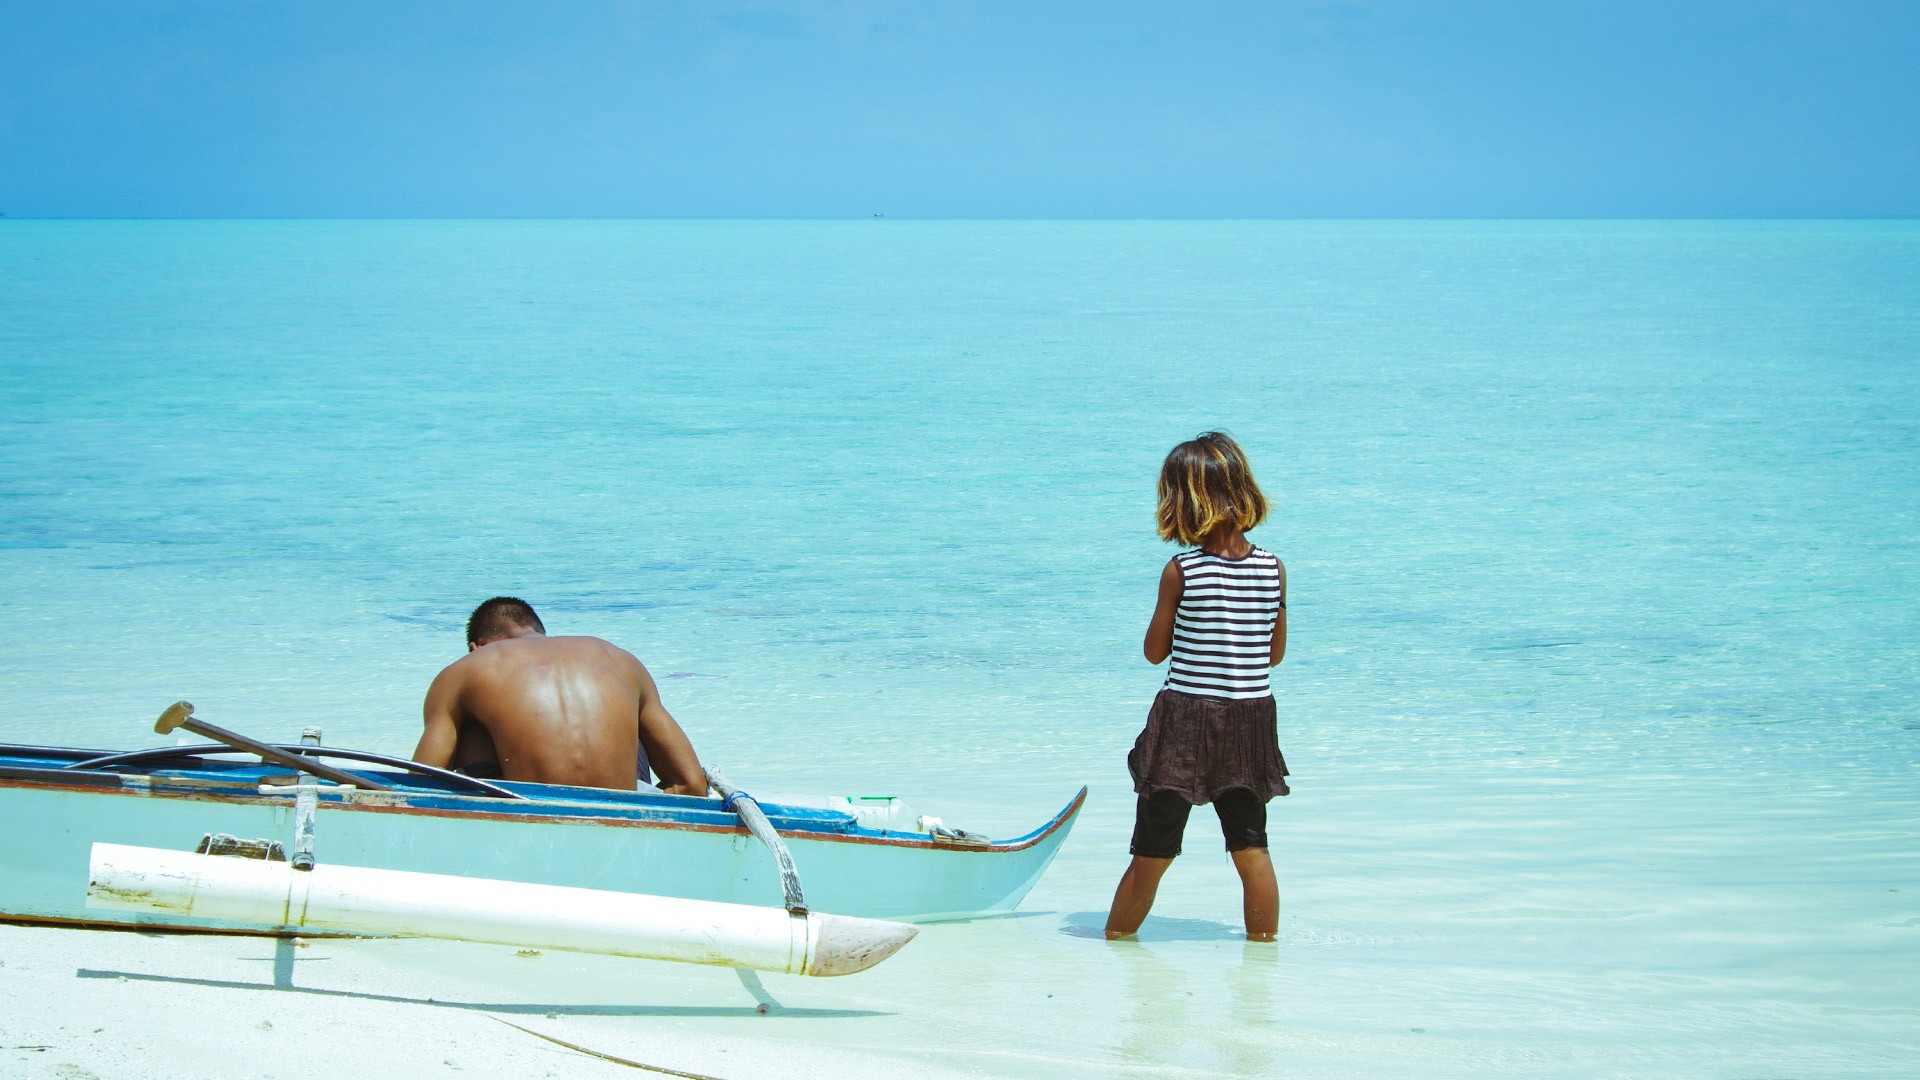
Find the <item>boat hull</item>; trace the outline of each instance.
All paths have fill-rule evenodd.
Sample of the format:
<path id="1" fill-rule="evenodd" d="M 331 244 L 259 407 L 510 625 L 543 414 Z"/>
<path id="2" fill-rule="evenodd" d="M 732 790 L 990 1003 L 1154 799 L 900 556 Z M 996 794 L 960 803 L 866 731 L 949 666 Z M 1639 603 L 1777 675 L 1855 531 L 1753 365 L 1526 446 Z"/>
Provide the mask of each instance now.
<path id="1" fill-rule="evenodd" d="M 315 853 L 321 863 L 756 905 L 780 904 L 782 893 L 777 865 L 766 849 L 712 800 L 559 788 L 549 797 L 511 801 L 427 792 L 329 792 L 319 801 Z M 91 910 L 85 904 L 89 852 L 95 842 L 191 852 L 209 832 L 278 841 L 292 848 L 293 796 L 259 793 L 257 775 L 77 775 L 13 768 L 0 779 L 0 894 L 0 918 L 201 929 L 261 930 L 261 925 L 214 917 Z M 944 842 L 925 834 L 884 833 L 827 820 L 815 831 L 805 810 L 783 820 L 778 805 L 768 804 L 800 872 L 812 910 L 915 922 L 1010 913 L 1033 885 L 1065 839 L 1085 796 L 1084 790 L 1059 815 L 1027 837 L 985 845 Z"/>

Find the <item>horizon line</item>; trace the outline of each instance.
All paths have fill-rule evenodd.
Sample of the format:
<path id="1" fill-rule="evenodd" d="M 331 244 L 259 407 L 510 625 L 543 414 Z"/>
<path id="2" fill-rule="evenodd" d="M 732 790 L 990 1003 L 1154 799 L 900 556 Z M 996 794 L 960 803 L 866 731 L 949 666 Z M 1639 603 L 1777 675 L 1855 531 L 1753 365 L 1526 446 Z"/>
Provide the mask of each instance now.
<path id="1" fill-rule="evenodd" d="M 1071 216 L 1027 215 L 776 215 L 583 215 L 559 214 L 497 215 L 381 214 L 355 215 L 294 214 L 190 215 L 17 215 L 0 212 L 0 221 L 25 222 L 620 222 L 740 223 L 747 222 L 917 222 L 1040 223 L 1289 222 L 1293 223 L 1384 222 L 1428 223 L 1509 222 L 1920 222 L 1920 214 L 1660 215 L 1567 215 L 1545 214 L 1497 215 L 1186 215 Z"/>

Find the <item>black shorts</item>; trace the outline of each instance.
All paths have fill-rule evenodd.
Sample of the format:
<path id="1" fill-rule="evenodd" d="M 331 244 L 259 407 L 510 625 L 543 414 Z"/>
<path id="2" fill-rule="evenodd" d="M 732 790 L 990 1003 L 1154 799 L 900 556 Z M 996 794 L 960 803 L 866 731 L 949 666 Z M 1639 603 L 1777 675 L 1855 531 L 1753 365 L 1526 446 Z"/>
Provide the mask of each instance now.
<path id="1" fill-rule="evenodd" d="M 1193 804 L 1174 791 L 1162 790 L 1137 799 L 1136 820 L 1130 851 L 1132 855 L 1168 859 L 1180 855 L 1182 838 Z M 1267 849 L 1266 804 L 1247 789 L 1235 788 L 1218 794 L 1211 803 L 1219 819 L 1227 850 L 1231 852 L 1251 848 Z"/>

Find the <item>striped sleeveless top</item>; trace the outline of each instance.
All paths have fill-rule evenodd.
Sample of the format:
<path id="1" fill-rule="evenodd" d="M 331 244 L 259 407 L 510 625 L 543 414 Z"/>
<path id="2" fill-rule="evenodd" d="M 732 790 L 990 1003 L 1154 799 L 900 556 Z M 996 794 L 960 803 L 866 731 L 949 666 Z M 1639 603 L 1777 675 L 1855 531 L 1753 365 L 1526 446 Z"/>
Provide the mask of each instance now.
<path id="1" fill-rule="evenodd" d="M 1231 560 L 1196 549 L 1176 556 L 1183 579 L 1183 590 L 1175 617 L 1170 670 L 1165 687 L 1193 695 L 1231 699 L 1256 699 L 1271 696 L 1269 680 L 1271 636 L 1280 610 L 1286 606 L 1277 557 L 1255 546 L 1244 559 Z"/>

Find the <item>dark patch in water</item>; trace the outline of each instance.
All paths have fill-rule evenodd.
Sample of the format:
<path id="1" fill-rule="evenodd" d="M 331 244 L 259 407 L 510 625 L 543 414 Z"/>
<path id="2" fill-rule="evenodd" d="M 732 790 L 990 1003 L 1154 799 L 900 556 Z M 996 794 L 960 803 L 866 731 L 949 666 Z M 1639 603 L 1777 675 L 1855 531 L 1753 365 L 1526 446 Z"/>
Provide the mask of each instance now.
<path id="1" fill-rule="evenodd" d="M 207 565 L 219 560 L 203 558 L 176 558 L 112 563 L 90 564 L 86 569 L 108 571 L 148 569 L 158 567 L 170 567 L 200 565 Z"/>
<path id="2" fill-rule="evenodd" d="M 620 600 L 590 601 L 575 600 L 571 601 L 556 601 L 545 606 L 555 610 L 570 612 L 615 612 L 658 609 L 669 606 L 667 602 L 654 600 Z"/>
<path id="3" fill-rule="evenodd" d="M 389 620 L 411 625 L 419 625 L 438 630 L 464 630 L 464 620 L 456 621 L 443 617 L 407 615 L 387 613 L 383 617 Z"/>

